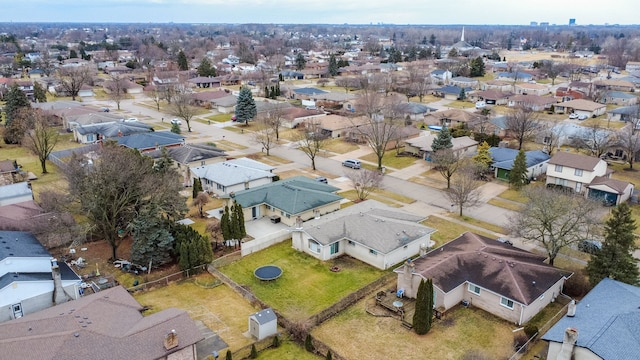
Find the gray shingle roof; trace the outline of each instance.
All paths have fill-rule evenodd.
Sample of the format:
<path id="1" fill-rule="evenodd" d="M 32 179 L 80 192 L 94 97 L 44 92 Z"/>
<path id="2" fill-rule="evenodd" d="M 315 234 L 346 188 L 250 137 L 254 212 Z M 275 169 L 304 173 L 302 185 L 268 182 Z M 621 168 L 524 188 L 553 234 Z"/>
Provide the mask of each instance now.
<path id="1" fill-rule="evenodd" d="M 187 164 L 191 162 L 201 160 L 199 161 L 225 156 L 228 154 L 223 150 L 209 145 L 193 144 L 186 144 L 185 146 L 173 147 L 167 149 L 169 157 L 180 164 Z M 162 157 L 162 150 L 154 150 L 145 154 L 155 159 Z"/>
<path id="2" fill-rule="evenodd" d="M 162 131 L 160 132 L 156 132 L 140 133 L 114 138 L 118 143 L 118 144 L 129 148 L 141 150 L 173 145 L 180 144 L 184 142 L 185 137 L 168 131 Z"/>
<path id="3" fill-rule="evenodd" d="M 342 200 L 343 198 L 333 193 L 340 189 L 323 183 L 301 176 L 291 178 L 263 185 L 250 189 L 238 192 L 234 194 L 234 200 L 244 208 L 248 208 L 254 206 L 262 204 L 267 204 L 283 211 L 291 215 L 296 215 L 328 204 Z"/>
<path id="4" fill-rule="evenodd" d="M 277 319 L 273 309 L 269 308 L 262 310 L 255 313 L 251 315 L 258 323 L 262 325 L 268 323 Z"/>
<path id="5" fill-rule="evenodd" d="M 562 343 L 565 330 L 570 327 L 578 330 L 577 346 L 589 349 L 603 359 L 630 360 L 638 359 L 640 352 L 640 340 L 638 336 L 640 332 L 640 287 L 625 284 L 611 279 L 605 278 L 588 293 L 576 306 L 576 312 L 574 317 L 563 317 L 543 336 L 544 340 Z"/>
<path id="6" fill-rule="evenodd" d="M 506 148 L 491 147 L 489 151 L 494 160 L 493 167 L 501 169 L 511 170 L 516 156 L 518 155 L 518 150 Z M 534 150 L 525 152 L 526 162 L 526 167 L 528 168 L 540 164 L 550 159 L 550 156 L 546 153 L 540 150 Z"/>
<path id="7" fill-rule="evenodd" d="M 100 134 L 106 137 L 126 136 L 131 134 L 149 132 L 153 131 L 151 126 L 141 122 L 125 122 L 120 121 L 116 122 L 112 122 L 91 124 L 79 126 L 74 130 L 83 135 L 93 133 Z"/>
<path id="8" fill-rule="evenodd" d="M 435 230 L 417 223 L 425 218 L 395 209 L 374 200 L 368 200 L 333 213 L 304 223 L 303 228 L 306 233 L 321 244 L 326 245 L 345 239 L 351 240 L 376 251 L 382 254 L 386 254 L 398 248 L 436 231 Z"/>
<path id="9" fill-rule="evenodd" d="M 51 257 L 51 256 L 44 246 L 29 232 L 17 231 L 0 231 L 0 261 L 8 257 Z"/>
<path id="10" fill-rule="evenodd" d="M 272 178 L 276 175 L 271 172 L 275 167 L 247 158 L 240 158 L 212 164 L 191 168 L 192 173 L 199 178 L 203 178 L 224 186 L 230 186 L 265 178 Z"/>

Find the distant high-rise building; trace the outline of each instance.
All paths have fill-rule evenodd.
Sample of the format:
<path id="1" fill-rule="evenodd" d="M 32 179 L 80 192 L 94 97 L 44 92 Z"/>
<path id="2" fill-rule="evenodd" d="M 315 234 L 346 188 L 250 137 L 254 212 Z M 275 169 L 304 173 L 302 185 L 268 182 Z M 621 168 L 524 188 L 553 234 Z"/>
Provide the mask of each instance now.
<path id="1" fill-rule="evenodd" d="M 540 22 L 540 26 L 548 27 L 549 26 L 549 22 Z"/>
<path id="2" fill-rule="evenodd" d="M 576 20 L 575 18 L 571 18 L 570 17 L 569 22 L 570 27 L 571 25 L 575 25 L 576 24 Z"/>
<path id="3" fill-rule="evenodd" d="M 538 26 L 538 23 L 534 21 L 531 21 L 530 24 L 530 26 Z"/>

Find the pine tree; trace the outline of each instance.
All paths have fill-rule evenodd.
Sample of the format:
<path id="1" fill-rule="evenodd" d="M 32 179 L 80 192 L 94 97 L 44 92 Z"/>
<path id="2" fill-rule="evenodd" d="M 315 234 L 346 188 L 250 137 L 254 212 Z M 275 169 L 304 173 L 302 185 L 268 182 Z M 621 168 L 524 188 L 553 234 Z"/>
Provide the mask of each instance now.
<path id="1" fill-rule="evenodd" d="M 29 101 L 23 91 L 19 89 L 18 85 L 14 83 L 9 89 L 5 97 L 6 102 L 4 107 L 5 113 L 5 123 L 4 140 L 6 144 L 18 144 L 21 140 L 25 129 L 20 125 L 19 113 L 23 110 L 31 106 Z"/>
<path id="2" fill-rule="evenodd" d="M 491 146 L 485 141 L 478 146 L 477 153 L 471 158 L 475 163 L 484 170 L 488 169 L 493 162 L 493 160 L 489 151 Z"/>
<path id="3" fill-rule="evenodd" d="M 179 70 L 184 71 L 188 70 L 189 69 L 188 65 L 188 61 L 186 56 L 184 52 L 181 49 L 180 52 L 178 54 L 177 63 Z"/>
<path id="4" fill-rule="evenodd" d="M 438 135 L 433 141 L 432 146 L 432 152 L 434 153 L 442 149 L 449 149 L 453 147 L 451 134 L 448 128 L 445 125 L 438 134 Z"/>
<path id="5" fill-rule="evenodd" d="M 309 333 L 306 337 L 304 342 L 305 348 L 308 352 L 314 352 L 315 350 L 315 349 L 312 342 L 312 338 L 310 334 Z"/>
<path id="6" fill-rule="evenodd" d="M 192 190 L 192 199 L 195 199 L 203 190 L 202 183 L 200 178 L 194 178 Z"/>
<path id="7" fill-rule="evenodd" d="M 483 61 L 481 57 L 477 57 L 477 58 L 471 60 L 470 65 L 470 76 L 473 77 L 481 77 L 485 75 L 485 66 Z"/>
<path id="8" fill-rule="evenodd" d="M 180 126 L 176 123 L 173 123 L 170 130 L 171 132 L 176 134 L 180 134 L 181 132 Z"/>
<path id="9" fill-rule="evenodd" d="M 34 98 L 36 102 L 40 103 L 47 102 L 46 91 L 38 81 L 34 81 Z"/>
<path id="10" fill-rule="evenodd" d="M 199 76 L 206 77 L 215 77 L 217 74 L 215 67 L 212 66 L 208 59 L 209 58 L 204 57 L 197 69 L 197 73 Z"/>
<path id="11" fill-rule="evenodd" d="M 250 356 L 250 359 L 256 359 L 258 357 L 258 353 L 256 348 L 255 345 L 256 344 L 252 344 Z"/>
<path id="12" fill-rule="evenodd" d="M 246 235 L 246 231 L 244 217 L 243 210 L 242 206 L 238 203 L 235 203 L 233 213 L 234 211 L 234 217 L 236 218 L 237 226 L 237 235 L 239 240 L 243 239 Z"/>
<path id="13" fill-rule="evenodd" d="M 233 230 L 231 224 L 231 217 L 230 210 L 228 206 L 225 206 L 223 216 L 222 214 L 221 221 L 221 230 L 223 237 L 224 240 L 229 240 L 233 239 Z"/>
<path id="14" fill-rule="evenodd" d="M 514 160 L 513 166 L 509 173 L 508 179 L 511 187 L 516 190 L 520 190 L 526 183 L 528 179 L 527 174 L 526 156 L 525 151 L 521 149 Z"/>
<path id="15" fill-rule="evenodd" d="M 331 54 L 329 60 L 328 69 L 329 75 L 333 77 L 337 75 L 339 70 L 335 55 L 336 54 Z"/>
<path id="16" fill-rule="evenodd" d="M 266 98 L 270 98 L 271 94 L 269 90 L 269 87 L 267 86 L 265 86 L 264 91 L 264 97 Z"/>
<path id="17" fill-rule="evenodd" d="M 466 98 L 466 93 L 464 88 L 461 88 L 458 98 L 458 100 L 465 100 Z"/>
<path id="18" fill-rule="evenodd" d="M 302 70 L 305 68 L 306 64 L 306 59 L 305 59 L 303 54 L 302 53 L 298 53 L 296 57 L 295 62 L 296 70 Z"/>
<path id="19" fill-rule="evenodd" d="M 230 350 L 227 350 L 225 358 L 225 360 L 232 360 L 232 354 Z"/>
<path id="20" fill-rule="evenodd" d="M 628 284 L 637 285 L 639 281 L 639 272 L 636 261 L 633 257 L 633 251 L 636 249 L 634 232 L 637 226 L 632 216 L 631 209 L 627 203 L 622 203 L 613 209 L 611 217 L 606 221 L 605 230 L 605 240 L 603 244 L 602 249 L 592 256 L 587 265 L 586 270 L 589 277 L 590 284 L 594 286 L 604 278 L 608 277 Z"/>
<path id="21" fill-rule="evenodd" d="M 277 348 L 281 345 L 280 338 L 277 334 L 276 336 L 274 336 L 272 343 L 272 347 Z"/>
<path id="22" fill-rule="evenodd" d="M 421 279 L 416 297 L 415 307 L 415 311 L 413 319 L 413 325 L 415 332 L 419 335 L 423 335 L 429 332 L 432 324 L 433 310 L 433 284 L 431 279 L 428 279 L 425 283 L 424 279 Z"/>
<path id="23" fill-rule="evenodd" d="M 240 90 L 237 101 L 236 112 L 237 122 L 241 123 L 243 122 L 248 125 L 248 122 L 254 118 L 257 114 L 257 108 L 250 89 L 243 86 Z"/>
<path id="24" fill-rule="evenodd" d="M 175 240 L 169 231 L 165 228 L 162 220 L 156 215 L 157 211 L 151 211 L 136 218 L 132 225 L 133 243 L 131 253 L 132 261 L 142 265 L 146 265 L 152 262 L 152 266 L 161 266 L 169 263 L 173 261 L 172 256 Z"/>
<path id="25" fill-rule="evenodd" d="M 330 350 L 329 349 L 326 356 L 326 360 L 332 360 L 332 354 Z"/>
<path id="26" fill-rule="evenodd" d="M 169 155 L 168 150 L 164 146 L 161 151 L 161 157 L 156 161 L 154 165 L 154 169 L 158 172 L 165 173 L 173 166 L 173 160 Z"/>

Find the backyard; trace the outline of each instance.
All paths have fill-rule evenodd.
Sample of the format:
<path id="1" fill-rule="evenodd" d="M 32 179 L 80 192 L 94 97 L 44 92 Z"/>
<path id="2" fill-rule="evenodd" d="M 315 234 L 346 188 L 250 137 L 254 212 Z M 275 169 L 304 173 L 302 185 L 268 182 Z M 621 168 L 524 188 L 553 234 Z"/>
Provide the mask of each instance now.
<path id="1" fill-rule="evenodd" d="M 249 255 L 236 262 L 218 269 L 239 284 L 248 288 L 258 298 L 279 311 L 292 320 L 302 320 L 326 308 L 351 293 L 384 275 L 385 273 L 350 257 L 344 256 L 334 260 L 325 262 L 320 261 L 304 253 L 294 250 L 291 245 L 291 241 L 284 241 L 259 252 Z M 279 266 L 283 271 L 283 275 L 276 280 L 267 282 L 258 280 L 254 275 L 254 271 L 257 267 L 268 264 Z M 341 270 L 337 272 L 331 271 L 331 267 L 337 267 Z"/>

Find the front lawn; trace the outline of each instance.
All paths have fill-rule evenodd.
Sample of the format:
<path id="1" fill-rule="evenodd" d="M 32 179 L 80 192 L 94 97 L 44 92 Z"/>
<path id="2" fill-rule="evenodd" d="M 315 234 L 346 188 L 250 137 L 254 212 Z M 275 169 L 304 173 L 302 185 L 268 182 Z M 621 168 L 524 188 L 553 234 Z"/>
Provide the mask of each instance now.
<path id="1" fill-rule="evenodd" d="M 375 317 L 365 312 L 366 308 L 376 306 L 374 301 L 368 298 L 347 309 L 314 329 L 312 334 L 331 347 L 338 350 L 339 354 L 348 359 L 461 359 L 467 351 L 480 350 L 489 359 L 507 359 L 512 353 L 513 329 L 517 327 L 475 307 L 465 308 L 456 307 L 447 312 L 443 320 L 435 320 L 429 334 L 419 336 L 413 331 L 405 329 L 399 320 L 389 317 Z"/>
<path id="2" fill-rule="evenodd" d="M 342 154 L 350 152 L 358 149 L 358 146 L 338 138 L 332 139 L 327 141 L 324 147 L 324 150 L 334 153 Z"/>
<path id="3" fill-rule="evenodd" d="M 383 166 L 390 168 L 396 169 L 400 169 L 405 168 L 412 165 L 416 162 L 417 158 L 412 156 L 396 156 L 396 150 L 390 150 L 385 152 L 382 161 Z M 372 163 L 377 164 L 378 160 L 377 156 L 373 153 L 360 157 L 361 160 L 367 161 Z"/>
<path id="4" fill-rule="evenodd" d="M 323 262 L 292 248 L 291 241 L 289 240 L 247 256 L 236 262 L 220 268 L 219 270 L 240 284 L 247 287 L 260 299 L 279 311 L 292 320 L 304 319 L 326 308 L 351 293 L 382 276 L 385 272 L 346 256 L 331 261 Z M 254 275 L 254 270 L 260 266 L 268 264 L 276 265 L 283 269 L 283 275 L 276 280 L 267 282 L 258 280 Z M 329 271 L 332 266 L 338 266 L 341 270 L 337 272 Z"/>

